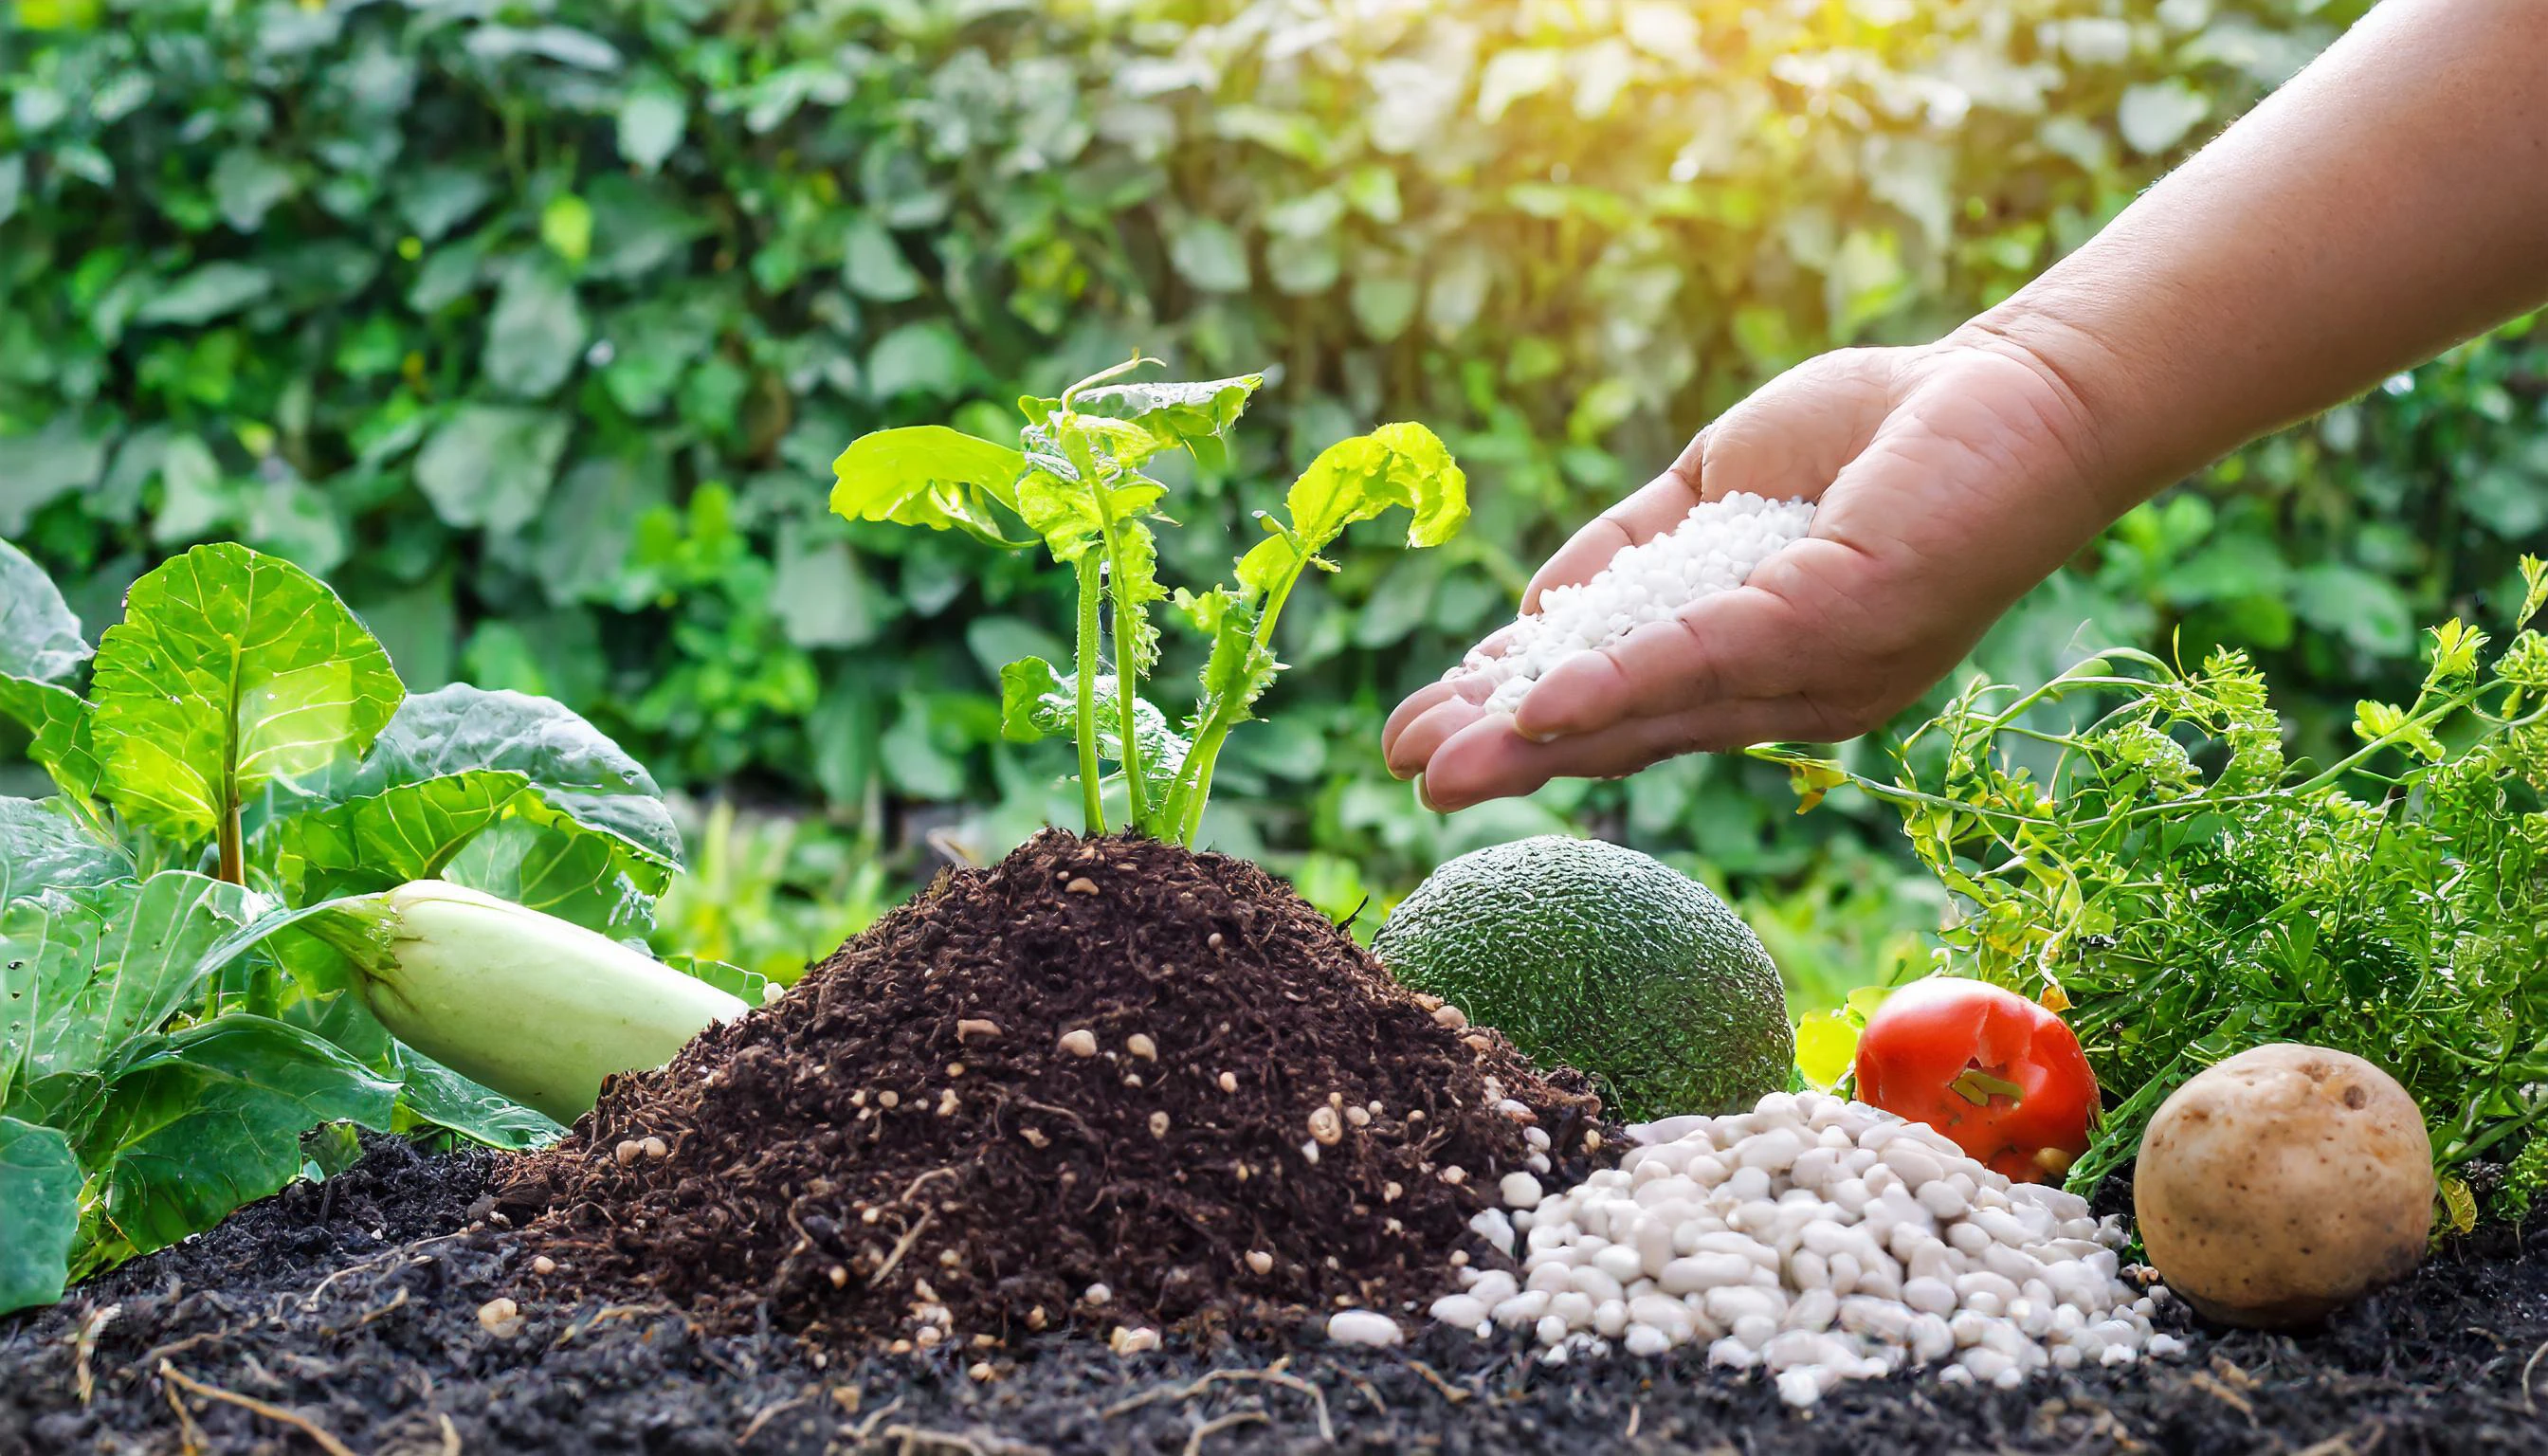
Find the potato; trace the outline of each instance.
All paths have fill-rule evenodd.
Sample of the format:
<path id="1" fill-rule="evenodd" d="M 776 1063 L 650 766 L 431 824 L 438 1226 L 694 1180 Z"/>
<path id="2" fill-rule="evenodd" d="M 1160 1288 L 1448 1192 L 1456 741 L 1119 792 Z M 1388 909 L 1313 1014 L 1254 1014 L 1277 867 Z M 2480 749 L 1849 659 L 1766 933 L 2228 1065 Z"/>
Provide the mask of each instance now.
<path id="1" fill-rule="evenodd" d="M 2309 1323 L 2416 1266 L 2426 1246 L 2435 1194 L 2429 1140 L 2417 1106 L 2394 1078 L 2361 1057 L 2313 1046 L 2277 1043 L 2243 1051 L 2200 1073 L 2175 1091 L 2151 1119 L 2140 1146 L 2135 1188 L 2136 1216 L 2150 1262 L 2170 1289 L 2215 1320 L 2255 1328 Z"/>

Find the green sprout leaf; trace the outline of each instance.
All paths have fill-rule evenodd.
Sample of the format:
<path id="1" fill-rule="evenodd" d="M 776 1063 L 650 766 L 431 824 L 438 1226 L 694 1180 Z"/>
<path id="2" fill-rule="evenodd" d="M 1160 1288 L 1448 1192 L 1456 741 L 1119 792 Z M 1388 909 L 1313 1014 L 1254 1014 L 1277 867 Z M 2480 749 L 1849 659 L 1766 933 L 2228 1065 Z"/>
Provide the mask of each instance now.
<path id="1" fill-rule="evenodd" d="M 1070 397 L 1069 409 L 1089 421 L 1117 463 L 1130 467 L 1165 450 L 1186 447 L 1208 468 L 1227 466 L 1226 438 L 1264 380 L 1260 373 L 1203 382 L 1116 383 L 1079 390 Z M 1060 402 L 1035 401 L 1031 406 L 1056 407 Z"/>
<path id="2" fill-rule="evenodd" d="M 125 620 L 103 634 L 95 663 L 93 736 L 107 796 L 127 815 L 188 843 L 220 838 L 226 878 L 237 879 L 239 804 L 273 784 L 295 788 L 360 757 L 397 710 L 403 689 L 382 647 L 329 590 L 292 564 L 229 543 L 196 547 L 140 578 L 129 591 Z"/>
<path id="3" fill-rule="evenodd" d="M 1072 737 L 1079 731 L 1077 703 L 1073 690 L 1050 664 L 1035 657 L 1007 664 L 1001 672 L 1003 736 L 1013 742 L 1034 742 L 1046 737 Z M 1186 740 L 1175 732 L 1157 706 L 1137 697 L 1133 703 L 1141 770 L 1151 789 L 1162 791 L 1172 783 L 1190 749 Z M 1098 708 L 1094 733 L 1100 758 L 1122 765 L 1119 681 L 1114 675 L 1100 674 L 1094 680 Z"/>
<path id="4" fill-rule="evenodd" d="M 1007 539 L 989 506 L 994 502 L 1017 514 L 1017 483 L 1026 466 L 1022 452 L 937 424 L 878 431 L 859 438 L 835 460 L 831 508 L 846 518 L 959 530 L 991 545 L 1014 548 L 1028 543 Z"/>

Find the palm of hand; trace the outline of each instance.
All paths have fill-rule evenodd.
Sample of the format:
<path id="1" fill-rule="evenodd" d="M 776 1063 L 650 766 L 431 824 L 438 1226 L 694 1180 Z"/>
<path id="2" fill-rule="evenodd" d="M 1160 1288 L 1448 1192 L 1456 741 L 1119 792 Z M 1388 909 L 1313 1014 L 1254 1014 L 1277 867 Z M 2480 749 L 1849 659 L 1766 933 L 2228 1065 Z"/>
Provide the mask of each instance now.
<path id="1" fill-rule="evenodd" d="M 1617 777 L 1671 756 L 1782 740 L 1832 742 L 1872 729 L 1952 670 L 1998 614 L 2090 538 L 2105 521 L 2079 452 L 2081 410 L 2059 380 L 2023 353 L 1986 338 L 1908 349 L 1845 350 L 1817 358 L 1778 378 L 1705 429 L 1671 470 L 1579 532 L 1531 582 L 1525 609 L 1548 588 L 1589 579 L 1621 547 L 1672 529 L 1697 501 L 1739 491 L 1819 500 L 1811 534 L 1767 561 L 1742 588 L 1702 599 L 1607 648 L 1566 662 L 1539 681 L 1514 714 L 1487 711 L 1484 680 L 1455 675 L 1407 698 L 1384 729 L 1384 752 L 1394 774 L 1421 776 L 1425 800 L 1441 810 L 1533 790 L 1556 776 Z"/>

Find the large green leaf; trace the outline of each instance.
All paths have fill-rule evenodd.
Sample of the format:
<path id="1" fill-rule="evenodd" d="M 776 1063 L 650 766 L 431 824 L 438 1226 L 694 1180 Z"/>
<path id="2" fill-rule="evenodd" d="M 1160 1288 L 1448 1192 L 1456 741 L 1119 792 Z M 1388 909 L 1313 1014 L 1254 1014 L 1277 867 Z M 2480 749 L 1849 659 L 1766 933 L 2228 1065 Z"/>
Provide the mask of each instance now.
<path id="1" fill-rule="evenodd" d="M 0 904 L 52 887 L 66 888 L 97 885 L 134 875 L 133 862 L 121 848 L 106 843 L 70 819 L 54 811 L 55 801 L 0 797 Z"/>
<path id="2" fill-rule="evenodd" d="M 47 575 L 12 543 L 0 539 L 0 675 L 49 682 L 68 676 L 91 655 L 78 621 Z"/>
<path id="3" fill-rule="evenodd" d="M 126 619 L 103 634 L 95 664 L 93 736 L 106 795 L 129 816 L 189 841 L 211 836 L 231 807 L 273 785 L 295 787 L 362 755 L 396 710 L 403 690 L 382 647 L 331 592 L 296 566 L 231 543 L 196 547 L 140 578 L 128 593 Z"/>
<path id="4" fill-rule="evenodd" d="M 94 795 L 102 774 L 93 746 L 93 707 L 69 688 L 33 680 L 0 676 L 0 714 L 20 723 L 32 736 L 28 756 L 47 769 L 60 788 L 84 798 Z"/>
<path id="5" fill-rule="evenodd" d="M 59 1298 L 69 1277 L 69 1255 L 78 1226 L 78 1197 L 82 1182 L 81 1171 L 70 1144 L 60 1132 L 0 1116 L 0 1317 L 19 1309 L 48 1305 Z"/>
<path id="6" fill-rule="evenodd" d="M 94 1187 L 73 1271 L 83 1276 L 210 1228 L 237 1207 L 275 1192 L 298 1173 L 301 1136 L 321 1122 L 350 1121 L 385 1132 L 392 1126 L 398 1087 L 318 1036 L 265 1018 L 233 1013 L 166 1038 L 115 1067 L 105 1101 L 78 1148 Z"/>
<path id="7" fill-rule="evenodd" d="M 388 888 L 411 879 L 435 876 L 461 848 L 500 819 L 530 780 L 518 772 L 477 769 L 391 786 L 283 820 L 279 832 L 283 856 L 302 863 L 306 894 L 346 894 Z"/>
<path id="8" fill-rule="evenodd" d="M 542 1113 L 514 1102 L 401 1045 L 396 1049 L 397 1069 L 404 1078 L 398 1098 L 398 1131 L 410 1131 L 410 1123 L 443 1129 L 489 1145 L 508 1150 L 523 1150 L 548 1144 L 564 1135 L 567 1129 Z"/>
<path id="9" fill-rule="evenodd" d="M 642 938 L 653 927 L 652 897 L 627 874 L 608 838 L 565 825 L 542 825 L 521 818 L 499 823 L 470 841 L 439 872 L 444 879 L 494 894 L 620 940 Z"/>
<path id="10" fill-rule="evenodd" d="M 679 867 L 682 843 L 655 780 L 639 763 L 583 718 L 556 701 L 507 689 L 490 690 L 456 682 L 403 702 L 347 788 L 347 797 L 377 794 L 391 787 L 474 770 L 503 771 L 521 774 L 543 802 L 573 821 L 613 837 L 648 862 Z"/>
<path id="11" fill-rule="evenodd" d="M 248 890 L 190 871 L 166 870 L 147 878 L 47 892 L 0 907 L 0 1102 L 14 1080 L 92 1071 L 108 1064 L 126 1044 L 156 1031 L 227 957 L 233 939 L 272 904 Z"/>
<path id="12" fill-rule="evenodd" d="M 830 497 L 831 509 L 848 518 L 961 530 L 993 545 L 1026 545 L 1006 538 L 989 506 L 995 501 L 1013 513 L 1018 509 L 1015 486 L 1026 464 L 1020 451 L 944 426 L 925 425 L 872 432 L 854 441 L 834 462 L 836 481 Z"/>

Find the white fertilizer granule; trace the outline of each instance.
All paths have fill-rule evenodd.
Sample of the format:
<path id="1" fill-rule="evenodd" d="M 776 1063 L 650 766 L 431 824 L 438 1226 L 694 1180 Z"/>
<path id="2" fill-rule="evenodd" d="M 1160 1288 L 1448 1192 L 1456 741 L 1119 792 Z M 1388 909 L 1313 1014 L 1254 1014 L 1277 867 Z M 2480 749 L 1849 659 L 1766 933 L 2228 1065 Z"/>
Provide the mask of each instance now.
<path id="1" fill-rule="evenodd" d="M 1567 658 L 1614 644 L 1639 626 L 1669 619 L 1691 600 L 1741 586 L 1764 560 L 1808 532 L 1816 507 L 1803 500 L 1774 500 L 1744 492 L 1697 505 L 1672 532 L 1620 550 L 1603 570 L 1585 583 L 1544 592 L 1538 612 L 1518 618 L 1505 650 L 1492 658 L 1472 653 L 1462 670 L 1484 674 L 1496 685 L 1487 707 L 1507 712 L 1516 708 L 1533 683 Z"/>
<path id="2" fill-rule="evenodd" d="M 1703 1342 L 1710 1364 L 1763 1372 L 1789 1406 L 1810 1406 L 1838 1382 L 1928 1366 L 1941 1382 L 2014 1389 L 2035 1372 L 2181 1353 L 2185 1343 L 2151 1327 L 2163 1292 L 2142 1271 L 2118 1268 L 2122 1231 L 2070 1193 L 2010 1181 L 1969 1158 L 1937 1132 L 1866 1106 L 1819 1094 L 1772 1093 L 1746 1115 L 1675 1118 L 1638 1131 L 1648 1143 L 1573 1188 L 1553 1193 L 1508 1179 L 1504 1209 L 1479 1213 L 1471 1228 L 1520 1261 L 1520 1270 L 1461 1268 L 1460 1291 L 1432 1303 L 1432 1319 L 1488 1335 L 1496 1325 L 1529 1329 L 1552 1364 L 1622 1348 L 1637 1357 Z"/>

